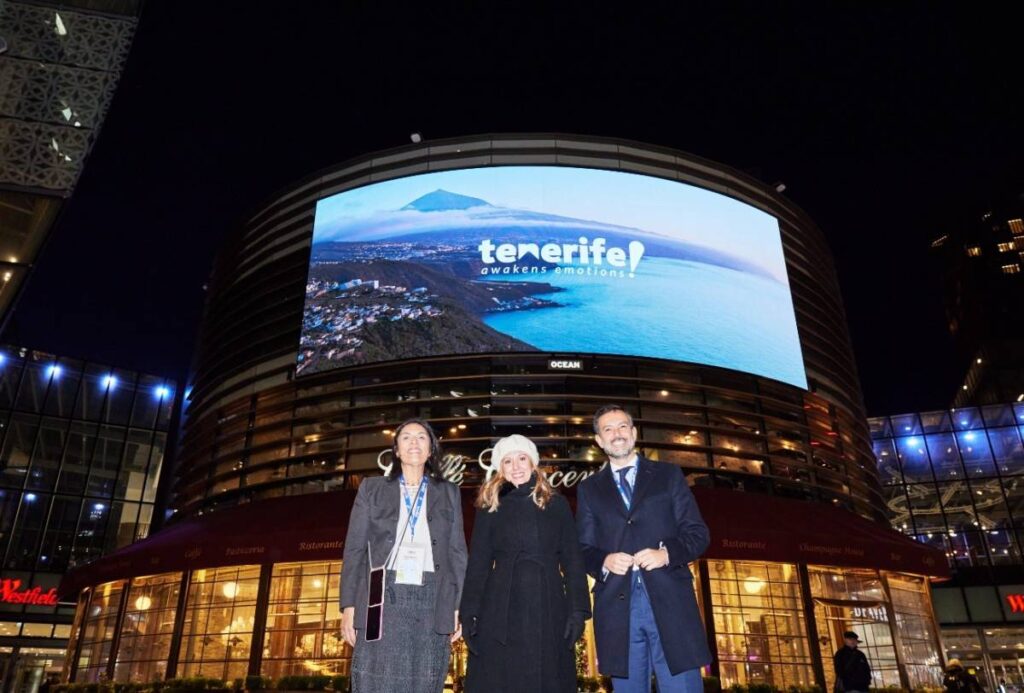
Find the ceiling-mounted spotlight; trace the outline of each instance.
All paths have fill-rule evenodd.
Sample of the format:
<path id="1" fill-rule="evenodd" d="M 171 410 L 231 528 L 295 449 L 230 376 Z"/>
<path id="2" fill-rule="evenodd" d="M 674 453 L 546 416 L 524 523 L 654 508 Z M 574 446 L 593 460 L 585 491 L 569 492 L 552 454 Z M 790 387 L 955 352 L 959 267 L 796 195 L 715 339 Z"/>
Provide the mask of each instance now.
<path id="1" fill-rule="evenodd" d="M 773 186 L 778 193 L 783 193 L 786 189 L 786 184 L 781 181 L 777 181 Z"/>
<path id="2" fill-rule="evenodd" d="M 422 141 L 422 136 L 420 132 L 414 132 L 410 134 L 410 139 L 413 143 L 417 144 Z"/>

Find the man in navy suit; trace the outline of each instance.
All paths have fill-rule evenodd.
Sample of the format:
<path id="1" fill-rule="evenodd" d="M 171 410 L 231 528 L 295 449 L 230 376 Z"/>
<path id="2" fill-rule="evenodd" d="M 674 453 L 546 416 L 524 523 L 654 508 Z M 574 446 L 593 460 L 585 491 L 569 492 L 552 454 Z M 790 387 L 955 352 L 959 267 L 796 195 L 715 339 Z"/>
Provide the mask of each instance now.
<path id="1" fill-rule="evenodd" d="M 612 677 L 616 693 L 649 693 L 652 670 L 660 693 L 693 693 L 702 691 L 701 667 L 711 659 L 688 565 L 699 557 L 709 544 L 709 534 L 681 469 L 673 464 L 652 462 L 638 455 L 635 449 L 637 431 L 629 414 L 617 405 L 605 405 L 594 414 L 595 439 L 609 459 L 601 471 L 582 482 L 577 489 L 577 525 L 587 570 L 594 578 L 594 623 L 599 671 Z"/>

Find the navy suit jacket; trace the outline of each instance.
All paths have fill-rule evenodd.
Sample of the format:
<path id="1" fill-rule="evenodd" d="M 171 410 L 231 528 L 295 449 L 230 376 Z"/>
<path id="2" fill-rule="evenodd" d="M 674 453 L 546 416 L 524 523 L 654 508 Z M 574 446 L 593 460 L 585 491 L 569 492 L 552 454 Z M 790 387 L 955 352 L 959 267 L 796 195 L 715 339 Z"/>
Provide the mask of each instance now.
<path id="1" fill-rule="evenodd" d="M 577 528 L 587 571 L 596 581 L 594 589 L 594 625 L 599 669 L 602 674 L 623 678 L 628 676 L 631 585 L 632 571 L 623 576 L 611 574 L 602 580 L 603 562 L 608 554 L 617 552 L 634 553 L 646 548 L 658 548 L 660 542 L 668 549 L 670 564 L 663 568 L 643 572 L 644 584 L 649 597 L 669 669 L 674 674 L 708 664 L 711 658 L 688 564 L 698 558 L 708 546 L 710 537 L 693 495 L 680 468 L 670 463 L 657 463 L 638 456 L 638 466 L 631 508 L 627 510 L 617 487 L 617 482 L 609 465 L 580 484 L 577 490 Z"/>

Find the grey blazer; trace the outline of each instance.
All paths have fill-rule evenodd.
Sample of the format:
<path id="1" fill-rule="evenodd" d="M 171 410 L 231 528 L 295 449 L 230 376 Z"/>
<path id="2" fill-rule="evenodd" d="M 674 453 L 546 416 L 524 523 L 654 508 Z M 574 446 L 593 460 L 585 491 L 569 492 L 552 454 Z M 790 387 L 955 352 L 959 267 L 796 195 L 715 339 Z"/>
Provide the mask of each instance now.
<path id="1" fill-rule="evenodd" d="M 401 499 L 400 482 L 382 477 L 370 477 L 361 482 L 350 516 L 344 548 L 340 593 L 340 608 L 355 606 L 355 628 L 364 628 L 368 595 L 368 567 L 367 542 L 372 548 L 373 559 L 377 567 L 384 562 L 396 541 Z M 427 520 L 430 532 L 438 588 L 434 624 L 435 632 L 448 635 L 454 631 L 454 613 L 460 602 L 467 562 L 467 553 L 459 488 L 451 482 L 430 478 L 427 493 Z"/>

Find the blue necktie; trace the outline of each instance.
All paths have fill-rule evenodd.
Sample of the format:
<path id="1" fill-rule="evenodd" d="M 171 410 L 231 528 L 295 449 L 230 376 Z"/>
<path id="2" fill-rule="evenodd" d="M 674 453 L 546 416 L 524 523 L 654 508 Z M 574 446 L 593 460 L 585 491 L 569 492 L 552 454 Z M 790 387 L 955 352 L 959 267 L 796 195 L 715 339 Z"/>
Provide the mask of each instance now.
<path id="1" fill-rule="evenodd" d="M 626 503 L 628 509 L 631 505 L 633 494 L 633 489 L 627 477 L 628 473 L 632 467 L 625 467 L 625 468 L 618 470 L 619 480 L 619 485 L 622 490 Z"/>

